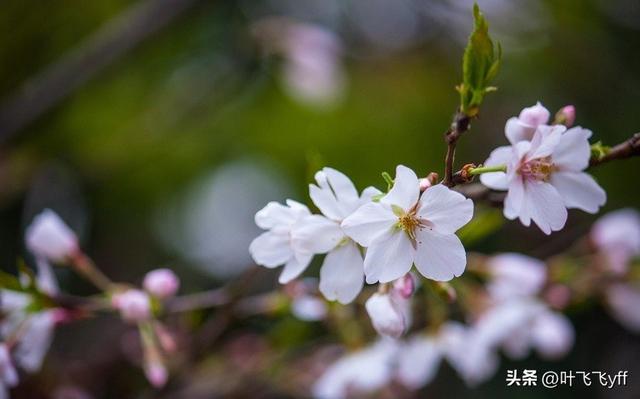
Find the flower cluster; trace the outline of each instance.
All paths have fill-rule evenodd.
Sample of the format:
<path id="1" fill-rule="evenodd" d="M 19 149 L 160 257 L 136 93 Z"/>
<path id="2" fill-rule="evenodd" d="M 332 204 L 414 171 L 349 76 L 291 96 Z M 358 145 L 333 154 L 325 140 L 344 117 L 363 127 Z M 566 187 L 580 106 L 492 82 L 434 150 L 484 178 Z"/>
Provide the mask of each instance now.
<path id="1" fill-rule="evenodd" d="M 144 290 L 127 285 L 113 283 L 97 269 L 80 248 L 78 237 L 55 212 L 47 209 L 35 217 L 33 221 L 26 230 L 25 237 L 26 246 L 36 258 L 37 274 L 32 274 L 27 269 L 21 270 L 21 278 L 14 280 L 8 275 L 4 276 L 4 282 L 9 285 L 0 290 L 2 321 L 0 325 L 2 340 L 0 347 L 0 397 L 7 397 L 5 390 L 18 384 L 18 368 L 30 373 L 36 372 L 40 369 L 53 338 L 55 327 L 59 323 L 73 320 L 77 309 L 56 306 L 56 299 L 61 293 L 51 263 L 71 266 L 102 290 L 104 295 L 110 299 L 111 309 L 120 313 L 122 319 L 139 327 L 144 354 L 144 368 L 148 379 L 156 388 L 165 385 L 168 375 L 162 353 L 171 353 L 176 349 L 173 337 L 155 317 L 153 309 L 161 306 L 161 302 L 175 296 L 179 287 L 179 279 L 170 269 L 155 269 L 145 276 L 143 284 Z"/>
<path id="2" fill-rule="evenodd" d="M 408 273 L 414 264 L 422 275 L 432 280 L 447 281 L 463 273 L 466 263 L 465 251 L 455 232 L 471 219 L 473 212 L 473 202 L 443 185 L 435 185 L 421 192 L 419 179 L 411 169 L 401 165 L 396 168 L 396 177 L 390 190 L 384 194 L 372 187 L 368 187 L 359 195 L 354 185 L 348 177 L 334 169 L 325 168 L 315 175 L 317 184 L 309 187 L 310 197 L 323 215 L 312 214 L 306 206 L 291 200 L 285 206 L 274 202 L 270 203 L 256 214 L 256 224 L 267 231 L 251 242 L 250 251 L 256 263 L 269 267 L 285 265 L 280 278 L 280 283 L 286 283 L 302 274 L 316 254 L 327 254 L 320 270 L 320 289 L 327 299 L 349 303 L 360 293 L 365 276 L 367 283 L 386 283 L 399 279 Z"/>
<path id="3" fill-rule="evenodd" d="M 567 219 L 567 209 L 576 208 L 594 214 L 606 201 L 606 194 L 593 178 L 583 171 L 588 167 L 591 154 L 589 140 L 593 132 L 578 126 L 569 129 L 563 124 L 549 125 L 550 112 L 539 103 L 535 106 L 523 109 L 518 118 L 514 117 L 508 120 L 505 129 L 505 134 L 511 145 L 495 149 L 485 163 L 487 167 L 505 165 L 506 171 L 481 174 L 481 182 L 488 187 L 497 190 L 508 190 L 504 203 L 504 216 L 512 220 L 517 218 L 527 227 L 532 221 L 546 234 L 563 229 Z M 575 119 L 575 110 L 571 109 L 560 112 L 568 115 L 562 119 L 568 124 Z"/>

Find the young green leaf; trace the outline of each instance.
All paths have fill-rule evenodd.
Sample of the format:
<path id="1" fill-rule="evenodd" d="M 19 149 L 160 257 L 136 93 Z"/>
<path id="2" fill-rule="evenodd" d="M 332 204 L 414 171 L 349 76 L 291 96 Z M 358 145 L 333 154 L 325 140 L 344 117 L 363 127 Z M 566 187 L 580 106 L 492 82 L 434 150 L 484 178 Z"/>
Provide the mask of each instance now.
<path id="1" fill-rule="evenodd" d="M 473 15 L 474 13 L 474 28 L 469 38 L 463 57 L 463 81 L 457 88 L 460 94 L 460 109 L 468 116 L 475 116 L 478 112 L 480 106 L 486 93 L 497 89 L 489 85 L 495 77 L 499 70 L 502 51 L 498 43 L 495 49 L 488 31 L 488 24 L 477 4 L 474 4 Z"/>

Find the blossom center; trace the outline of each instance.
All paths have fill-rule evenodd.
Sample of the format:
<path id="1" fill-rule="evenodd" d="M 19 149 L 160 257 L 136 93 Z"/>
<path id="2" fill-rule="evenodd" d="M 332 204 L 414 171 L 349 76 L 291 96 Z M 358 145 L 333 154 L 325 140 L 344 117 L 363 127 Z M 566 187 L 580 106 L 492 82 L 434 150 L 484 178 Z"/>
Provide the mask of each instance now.
<path id="1" fill-rule="evenodd" d="M 518 170 L 518 173 L 524 177 L 539 181 L 548 181 L 551 175 L 555 171 L 555 166 L 551 160 L 551 157 L 545 157 L 543 158 L 534 159 L 523 163 Z"/>

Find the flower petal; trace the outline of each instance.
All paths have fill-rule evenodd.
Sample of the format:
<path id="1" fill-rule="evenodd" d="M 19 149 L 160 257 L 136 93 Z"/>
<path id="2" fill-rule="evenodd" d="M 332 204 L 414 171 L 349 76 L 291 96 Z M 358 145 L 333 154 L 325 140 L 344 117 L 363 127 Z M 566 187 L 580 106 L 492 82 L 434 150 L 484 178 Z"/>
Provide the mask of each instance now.
<path id="1" fill-rule="evenodd" d="M 536 127 L 540 125 L 547 124 L 549 120 L 550 116 L 550 112 L 539 101 L 533 106 L 524 108 L 520 113 L 518 119 L 524 124 L 530 126 Z"/>
<path id="2" fill-rule="evenodd" d="M 342 220 L 343 216 L 335 197 L 332 193 L 330 189 L 324 189 L 315 185 L 311 184 L 309 186 L 309 195 L 313 202 L 324 215 L 329 218 L 337 221 Z"/>
<path id="3" fill-rule="evenodd" d="M 427 220 L 433 224 L 433 228 L 438 232 L 444 234 L 452 234 L 470 221 L 473 215 L 473 203 L 471 199 L 466 198 L 461 194 L 450 189 L 442 184 L 438 184 L 429 188 L 425 191 L 420 199 L 420 205 L 418 213 L 419 217 Z"/>
<path id="4" fill-rule="evenodd" d="M 393 214 L 392 210 L 387 206 L 380 203 L 373 202 L 369 202 L 359 208 L 342 222 L 341 226 L 346 235 L 347 235 L 361 245 L 366 247 L 370 245 L 373 240 L 389 231 L 398 220 L 397 216 Z"/>
<path id="5" fill-rule="evenodd" d="M 529 226 L 530 222 L 530 219 L 528 211 L 524 206 L 524 193 L 525 195 L 524 182 L 520 176 L 516 176 L 509 184 L 509 189 L 504 201 L 504 216 L 508 219 L 513 220 L 519 217 L 521 221 L 525 226 Z"/>
<path id="6" fill-rule="evenodd" d="M 551 183 L 560 194 L 566 207 L 570 209 L 577 208 L 589 213 L 597 213 L 598 209 L 606 203 L 606 193 L 588 173 L 578 172 L 557 172 L 552 174 L 551 179 Z"/>
<path id="7" fill-rule="evenodd" d="M 417 250 L 415 260 L 416 267 L 423 276 L 438 281 L 448 281 L 455 277 L 460 276 L 464 271 L 466 264 L 466 254 L 463 245 L 457 236 L 453 234 L 442 234 L 435 231 L 425 229 L 417 232 Z"/>
<path id="8" fill-rule="evenodd" d="M 283 264 L 289 260 L 294 255 L 290 246 L 290 239 L 288 234 L 278 234 L 271 232 L 265 232 L 253 240 L 249 247 L 249 251 L 252 257 L 257 264 L 262 265 L 266 267 L 273 268 Z"/>
<path id="9" fill-rule="evenodd" d="M 539 315 L 534 322 L 531 331 L 531 337 L 533 345 L 541 356 L 546 359 L 557 359 L 562 357 L 568 353 L 574 345 L 575 333 L 572 325 L 564 315 L 550 311 L 546 311 Z"/>
<path id="10" fill-rule="evenodd" d="M 566 128 L 564 125 L 557 125 L 549 126 L 543 125 L 538 127 L 531 141 L 531 147 L 527 155 L 527 160 L 535 159 L 550 156 L 555 150 L 559 143 Z"/>
<path id="11" fill-rule="evenodd" d="M 336 247 L 345 236 L 338 223 L 323 216 L 319 215 L 310 215 L 300 220 L 298 224 L 294 225 L 291 231 L 291 241 L 294 252 L 301 252 L 315 254 L 325 253 Z"/>
<path id="12" fill-rule="evenodd" d="M 402 231 L 389 228 L 383 235 L 375 239 L 368 247 L 364 262 L 364 269 L 367 283 L 372 284 L 379 281 L 383 283 L 392 281 L 401 277 L 411 269 L 415 254 L 415 250 L 409 237 Z"/>
<path id="13" fill-rule="evenodd" d="M 521 141 L 530 141 L 535 133 L 536 127 L 524 124 L 517 117 L 511 117 L 507 122 L 505 126 L 505 135 L 511 144 L 515 144 Z"/>
<path id="14" fill-rule="evenodd" d="M 290 208 L 277 202 L 273 201 L 267 204 L 267 205 L 255 214 L 255 222 L 261 229 L 270 229 L 277 225 L 286 225 L 292 223 L 294 220 L 294 214 L 292 213 Z"/>
<path id="15" fill-rule="evenodd" d="M 343 304 L 349 303 L 355 299 L 362 289 L 364 277 L 364 264 L 362 256 L 356 244 L 350 241 L 348 244 L 339 246 L 327 254 L 320 270 L 320 276 L 319 291 L 329 300 L 337 300 Z"/>
<path id="16" fill-rule="evenodd" d="M 326 167 L 322 169 L 325 174 L 330 185 L 339 203 L 340 202 L 356 202 L 358 199 L 358 193 L 352 181 L 344 174 L 332 168 Z"/>
<path id="17" fill-rule="evenodd" d="M 22 368 L 31 373 L 37 372 L 40 368 L 53 339 L 54 316 L 52 311 L 46 311 L 33 314 L 29 317 L 19 342 L 14 352 L 15 360 Z"/>
<path id="18" fill-rule="evenodd" d="M 394 180 L 394 184 L 390 191 L 381 200 L 382 203 L 399 206 L 406 210 L 412 207 L 417 202 L 420 192 L 419 185 L 419 181 L 414 171 L 403 165 L 398 165 L 396 169 L 396 175 Z"/>
<path id="19" fill-rule="evenodd" d="M 513 149 L 511 146 L 503 146 L 497 148 L 492 151 L 488 159 L 485 161 L 484 166 L 508 165 L 514 156 Z M 480 176 L 480 179 L 483 185 L 495 190 L 508 190 L 508 183 L 507 174 L 503 172 L 494 172 L 492 173 L 485 173 Z"/>
<path id="20" fill-rule="evenodd" d="M 312 259 L 313 255 L 301 254 L 296 254 L 296 256 L 291 258 L 285 265 L 282 272 L 279 277 L 279 281 L 281 284 L 285 284 L 291 281 L 303 273 L 308 266 Z"/>
<path id="21" fill-rule="evenodd" d="M 360 205 L 362 205 L 371 201 L 372 201 L 373 197 L 378 195 L 382 193 L 380 190 L 375 187 L 371 186 L 369 186 L 363 190 L 360 199 Z"/>
<path id="22" fill-rule="evenodd" d="M 562 171 L 582 171 L 588 166 L 591 153 L 590 145 L 588 139 L 592 136 L 592 131 L 579 127 L 575 127 L 566 131 L 562 136 L 552 156 L 554 165 Z"/>
<path id="23" fill-rule="evenodd" d="M 567 219 L 567 212 L 562 197 L 555 188 L 551 184 L 544 182 L 527 182 L 525 186 L 525 200 L 524 209 L 528 210 L 532 219 L 544 233 L 548 235 L 553 231 L 557 231 L 563 228 Z"/>

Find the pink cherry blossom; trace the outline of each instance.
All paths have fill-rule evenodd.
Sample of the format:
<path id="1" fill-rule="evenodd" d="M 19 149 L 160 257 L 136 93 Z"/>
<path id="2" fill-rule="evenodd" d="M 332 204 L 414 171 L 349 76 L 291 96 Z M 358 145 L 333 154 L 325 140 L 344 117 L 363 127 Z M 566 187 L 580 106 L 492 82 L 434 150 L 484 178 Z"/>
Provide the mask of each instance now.
<path id="1" fill-rule="evenodd" d="M 525 226 L 529 226 L 532 220 L 546 234 L 562 229 L 567 221 L 567 209 L 576 208 L 594 214 L 606 201 L 606 193 L 591 176 L 583 172 L 589 164 L 590 148 L 588 140 L 592 132 L 577 126 L 568 130 L 562 125 L 550 126 L 540 125 L 537 129 L 531 141 L 520 141 L 510 146 L 500 147 L 494 150 L 484 165 L 489 166 L 506 165 L 507 172 L 494 172 L 481 175 L 481 182 L 490 188 L 498 190 L 508 190 L 504 205 L 504 216 L 512 220 L 518 218 Z"/>
<path id="2" fill-rule="evenodd" d="M 370 202 L 362 206 L 342 222 L 342 227 L 346 234 L 361 245 L 367 248 L 364 264 L 364 269 L 367 283 L 390 282 L 406 274 L 414 263 L 422 276 L 439 281 L 446 281 L 462 274 L 466 265 L 466 253 L 459 239 L 454 233 L 471 219 L 473 212 L 473 205 L 472 201 L 440 184 L 432 186 L 420 195 L 420 188 L 417 176 L 411 169 L 401 165 L 396 168 L 395 182 L 391 190 L 378 202 Z"/>

